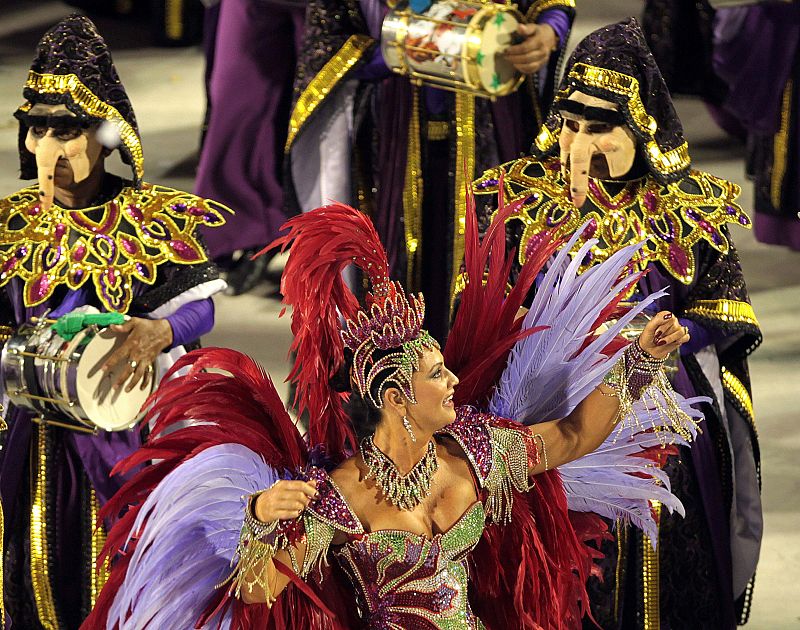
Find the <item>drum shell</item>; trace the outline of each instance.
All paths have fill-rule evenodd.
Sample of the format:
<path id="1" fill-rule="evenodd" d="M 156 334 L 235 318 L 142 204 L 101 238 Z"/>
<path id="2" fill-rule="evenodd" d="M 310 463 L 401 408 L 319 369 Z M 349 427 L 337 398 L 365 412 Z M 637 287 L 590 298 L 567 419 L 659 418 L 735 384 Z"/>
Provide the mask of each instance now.
<path id="1" fill-rule="evenodd" d="M 414 13 L 404 5 L 389 11 L 383 21 L 381 36 L 381 51 L 387 66 L 397 73 L 409 76 L 413 82 L 450 90 L 467 92 L 491 99 L 515 92 L 525 77 L 516 71 L 509 62 L 502 62 L 512 77 L 491 90 L 481 79 L 478 59 L 485 25 L 500 12 L 513 19 L 514 25 L 523 21 L 523 17 L 513 6 L 491 2 L 482 3 L 466 0 L 452 1 L 435 3 L 423 14 Z M 452 15 L 446 17 L 446 33 L 449 37 L 449 43 L 458 42 L 458 53 L 453 50 L 443 51 L 439 46 L 443 38 L 436 26 L 444 24 L 441 18 L 430 17 L 430 12 L 445 5 L 471 13 L 468 19 Z M 424 50 L 409 42 L 409 36 L 415 31 L 419 33 L 428 32 L 427 43 L 436 47 Z"/>

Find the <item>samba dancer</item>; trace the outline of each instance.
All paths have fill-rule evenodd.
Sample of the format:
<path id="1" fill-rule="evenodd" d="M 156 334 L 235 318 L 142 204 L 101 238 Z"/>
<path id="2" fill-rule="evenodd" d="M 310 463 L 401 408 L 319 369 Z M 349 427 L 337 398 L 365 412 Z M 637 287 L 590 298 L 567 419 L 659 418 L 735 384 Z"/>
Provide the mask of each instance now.
<path id="1" fill-rule="evenodd" d="M 601 534 L 594 516 L 572 525 L 556 467 L 596 448 L 619 426 L 614 458 L 603 463 L 629 481 L 605 487 L 604 498 L 617 505 L 629 493 L 674 503 L 645 445 L 673 439 L 672 430 L 691 438 L 694 412 L 672 392 L 663 375 L 663 360 L 689 338 L 670 313 L 660 312 L 634 344 L 618 346 L 616 335 L 625 321 L 601 333 L 599 327 L 634 277 L 626 270 L 636 245 L 580 277 L 573 272 L 566 249 L 546 275 L 553 289 L 532 305 L 524 323 L 517 316 L 522 297 L 557 244 L 541 239 L 515 291 L 504 294 L 508 278 L 502 210 L 480 245 L 474 206 L 466 209 L 466 263 L 469 279 L 445 348 L 422 328 L 426 308 L 421 295 L 407 295 L 398 282 L 390 282 L 388 258 L 369 219 L 351 207 L 333 204 L 292 219 L 277 244 L 290 248 L 281 289 L 291 307 L 297 360 L 291 376 L 297 387 L 296 407 L 310 419 L 308 435 L 301 437 L 267 375 L 249 358 L 224 348 L 198 351 L 182 359 L 156 393 L 150 413 L 157 419 L 148 445 L 122 465 L 123 470 L 159 455 L 161 459 L 132 479 L 104 509 L 110 517 L 131 506 L 111 530 L 105 552 L 112 558 L 112 574 L 85 628 L 215 627 L 371 628 L 574 628 L 580 625 L 591 555 L 582 539 Z M 342 270 L 355 263 L 371 281 L 363 309 L 343 281 Z M 164 435 L 176 423 L 188 417 L 203 421 Z M 652 395 L 660 401 L 658 409 L 640 406 Z M 645 500 L 644 519 L 652 518 Z"/>
<path id="2" fill-rule="evenodd" d="M 133 110 L 104 41 L 90 20 L 73 14 L 48 31 L 41 40 L 23 92 L 26 101 L 18 110 L 21 177 L 39 182 L 0 200 L 0 297 L 6 338 L 22 325 L 47 313 L 51 319 L 88 305 L 104 312 L 128 314 L 128 320 L 112 329 L 127 338 L 103 365 L 120 399 L 135 388 L 151 384 L 154 366 L 160 373 L 214 326 L 212 295 L 224 287 L 195 232 L 197 226 L 222 224 L 221 206 L 180 191 L 143 182 L 142 148 Z M 17 628 L 77 628 L 93 605 L 103 579 L 92 570 L 105 533 L 92 529 L 98 509 L 120 486 L 121 478 L 109 478 L 110 468 L 140 445 L 139 430 L 81 433 L 50 425 L 23 408 L 12 406 L 8 411 L 0 473 L 5 524 L 4 598 L 8 617 Z M 118 143 L 122 160 L 132 168 L 132 182 L 105 172 L 104 160 Z"/>
<path id="3" fill-rule="evenodd" d="M 370 0 L 355 2 L 310 0 L 306 14 L 305 37 L 298 60 L 294 106 L 286 145 L 292 172 L 287 202 L 305 211 L 333 200 L 348 201 L 372 217 L 390 256 L 393 276 L 401 279 L 408 290 L 423 290 L 428 300 L 428 328 L 441 340 L 447 334 L 453 289 L 463 257 L 465 190 L 472 178 L 489 166 L 521 155 L 532 141 L 552 98 L 554 78 L 574 15 L 574 0 L 524 0 L 517 4 L 525 19 L 517 34 L 522 41 L 506 50 L 506 57 L 527 79 L 515 93 L 491 100 L 463 91 L 451 92 L 428 85 L 421 87 L 389 70 L 381 52 L 381 27 L 388 8 L 404 4 Z M 410 1 L 409 5 L 417 14 L 429 9 L 437 14 L 470 9 L 455 2 Z"/>
<path id="4" fill-rule="evenodd" d="M 520 258 L 548 229 L 567 237 L 591 220 L 576 246 L 590 237 L 600 240 L 581 261 L 581 269 L 590 269 L 630 243 L 646 243 L 635 265 L 646 272 L 630 299 L 635 301 L 666 288 L 670 294 L 658 298 L 658 308 L 675 312 L 692 337 L 681 349 L 677 372 L 671 377 L 676 389 L 686 396 L 701 394 L 714 400 L 704 408 L 705 425 L 693 448 L 667 464 L 674 491 L 687 508 L 685 519 L 662 513 L 657 553 L 638 532 L 619 529 L 617 543 L 602 546 L 608 558 L 603 584 L 595 584 L 594 615 L 603 628 L 732 628 L 739 614 L 745 620 L 762 533 L 758 447 L 746 358 L 762 340 L 759 326 L 751 306 L 739 260 L 727 224 L 750 227 L 750 221 L 735 201 L 741 189 L 734 184 L 691 168 L 688 148 L 668 91 L 635 19 L 597 30 L 580 43 L 568 63 L 565 78 L 550 115 L 532 147 L 533 155 L 487 171 L 473 186 L 478 193 L 496 193 L 502 180 L 506 199 L 523 204 L 510 219 L 514 232 L 511 245 L 519 248 Z"/>

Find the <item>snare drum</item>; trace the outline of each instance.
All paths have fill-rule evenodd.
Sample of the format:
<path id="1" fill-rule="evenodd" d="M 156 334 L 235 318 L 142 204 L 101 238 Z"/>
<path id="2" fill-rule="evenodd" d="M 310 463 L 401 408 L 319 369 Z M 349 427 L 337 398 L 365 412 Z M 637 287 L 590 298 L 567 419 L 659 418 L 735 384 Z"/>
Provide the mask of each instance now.
<path id="1" fill-rule="evenodd" d="M 491 2 L 482 3 L 465 0 L 445 0 L 433 3 L 423 14 L 414 13 L 404 4 L 389 11 L 383 22 L 381 37 L 381 49 L 387 65 L 396 72 L 408 76 L 417 83 L 493 98 L 513 93 L 525 79 L 502 54 L 512 43 L 512 37 L 523 17 L 513 6 Z"/>
<path id="2" fill-rule="evenodd" d="M 70 340 L 63 339 L 46 322 L 39 322 L 35 325 L 24 325 L 4 344 L 0 358 L 0 380 L 10 401 L 15 405 L 35 411 L 43 421 L 81 431 L 119 431 L 129 429 L 137 423 L 141 416 L 141 408 L 154 387 L 154 368 L 148 371 L 144 388 L 139 384 L 130 392 L 124 391 L 124 386 L 115 392 L 111 387 L 118 372 L 104 373 L 99 367 L 125 341 L 125 334 L 90 326 L 80 331 Z"/>

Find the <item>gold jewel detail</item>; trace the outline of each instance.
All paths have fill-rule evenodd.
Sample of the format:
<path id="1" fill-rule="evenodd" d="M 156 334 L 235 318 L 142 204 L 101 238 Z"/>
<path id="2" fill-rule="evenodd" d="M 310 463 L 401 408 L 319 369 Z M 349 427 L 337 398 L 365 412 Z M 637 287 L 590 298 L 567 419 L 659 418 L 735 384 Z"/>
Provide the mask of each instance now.
<path id="1" fill-rule="evenodd" d="M 588 86 L 608 91 L 626 97 L 627 101 L 622 105 L 629 113 L 633 123 L 641 136 L 647 139 L 644 143 L 649 162 L 656 171 L 664 175 L 669 175 L 689 168 L 691 162 L 688 152 L 688 144 L 685 142 L 674 149 L 664 152 L 655 139 L 655 134 L 658 129 L 657 121 L 647 113 L 639 93 L 639 83 L 637 79 L 628 75 L 604 68 L 577 62 L 569 72 L 569 79 Z M 543 127 L 535 141 L 538 149 L 543 152 L 547 152 L 557 143 L 560 130 L 552 131 Z M 559 92 L 555 101 L 566 99 L 577 87 L 569 86 Z"/>
<path id="2" fill-rule="evenodd" d="M 129 149 L 133 162 L 134 170 L 139 181 L 143 178 L 143 151 L 140 138 L 134 129 L 123 117 L 117 109 L 101 100 L 88 89 L 75 74 L 58 75 L 48 74 L 40 74 L 30 70 L 25 86 L 40 94 L 69 94 L 76 105 L 80 106 L 89 116 L 100 118 L 116 125 L 122 142 Z M 24 111 L 30 108 L 30 103 L 20 108 Z"/>
<path id="3" fill-rule="evenodd" d="M 408 128 L 407 145 L 407 155 L 403 194 L 403 206 L 407 264 L 406 279 L 406 286 L 408 290 L 419 290 L 421 285 L 422 225 L 422 210 L 423 182 L 420 134 L 420 122 L 419 107 L 420 87 L 412 84 L 412 110 Z"/>
<path id="4" fill-rule="evenodd" d="M 48 507 L 46 501 L 48 478 L 47 440 L 48 430 L 44 424 L 39 424 L 36 430 L 36 441 L 33 446 L 36 450 L 32 455 L 36 463 L 34 467 L 36 478 L 32 480 L 33 486 L 33 499 L 30 517 L 30 565 L 33 590 L 39 621 L 46 630 L 58 630 L 60 626 L 57 616 L 49 572 L 48 523 Z"/>
<path id="5" fill-rule="evenodd" d="M 370 48 L 376 41 L 365 35 L 352 35 L 341 48 L 323 67 L 316 75 L 299 97 L 291 114 L 288 135 L 284 151 L 289 151 L 297 135 L 308 119 L 322 102 L 330 95 L 336 86 Z"/>
<path id="6" fill-rule="evenodd" d="M 711 300 L 697 300 L 693 302 L 689 308 L 685 310 L 685 314 L 689 316 L 693 315 L 699 317 L 721 321 L 728 323 L 743 323 L 755 326 L 760 327 L 752 306 L 749 303 L 735 300 L 721 299 L 715 299 Z"/>
<path id="7" fill-rule="evenodd" d="M 106 540 L 106 534 L 103 523 L 98 521 L 98 515 L 100 507 L 94 488 L 90 487 L 90 521 L 89 525 L 91 529 L 90 558 L 90 606 L 93 608 L 102 589 L 109 577 L 109 558 L 105 559 L 101 567 L 96 566 Z"/>
<path id="8" fill-rule="evenodd" d="M 756 437 L 758 436 L 752 400 L 750 394 L 744 384 L 731 372 L 726 367 L 721 367 L 721 374 L 722 384 L 725 392 L 730 396 L 738 403 L 738 407 L 746 414 L 748 421 Z"/>
<path id="9" fill-rule="evenodd" d="M 529 492 L 535 485 L 530 476 L 530 469 L 539 464 L 539 452 L 536 446 L 536 436 L 524 429 L 498 427 L 489 425 L 489 430 L 492 449 L 492 466 L 483 486 L 487 490 L 486 511 L 494 523 L 507 523 L 511 521 L 514 496 L 513 491 Z"/>
<path id="10" fill-rule="evenodd" d="M 526 22 L 528 23 L 532 22 L 545 11 L 550 9 L 557 8 L 575 9 L 576 7 L 575 0 L 539 0 L 533 2 L 533 3 L 526 13 Z"/>
<path id="11" fill-rule="evenodd" d="M 634 259 L 635 268 L 642 270 L 651 262 L 660 262 L 674 278 L 687 285 L 695 279 L 696 265 L 693 247 L 702 240 L 721 253 L 728 253 L 729 241 L 722 227 L 727 223 L 733 223 L 749 229 L 752 225 L 749 218 L 735 201 L 741 191 L 738 185 L 699 171 L 692 171 L 680 181 L 663 185 L 650 176 L 627 182 L 617 194 L 609 194 L 604 181 L 590 179 L 587 201 L 581 209 L 575 208 L 560 172 L 560 161 L 555 158 L 537 159 L 533 157 L 524 157 L 486 171 L 472 186 L 476 194 L 496 194 L 502 175 L 506 203 L 523 202 L 506 221 L 520 221 L 524 227 L 519 248 L 519 261 L 524 262 L 528 243 L 544 231 L 550 231 L 555 238 L 569 237 L 587 221 L 592 220 L 591 232 L 576 242 L 575 251 L 591 236 L 599 241 L 591 248 L 589 257 L 580 268 L 581 272 L 604 260 L 631 243 L 646 241 L 646 245 Z"/>
<path id="12" fill-rule="evenodd" d="M 430 495 L 430 487 L 433 476 L 438 469 L 438 462 L 435 441 L 429 441 L 425 455 L 417 462 L 407 474 L 401 474 L 394 462 L 375 445 L 372 436 L 368 436 L 361 441 L 360 446 L 361 455 L 368 469 L 365 480 L 373 478 L 384 498 L 401 510 L 412 510 Z"/>
<path id="13" fill-rule="evenodd" d="M 771 175 L 770 193 L 772 206 L 776 208 L 781 208 L 781 196 L 783 181 L 785 177 L 789 144 L 789 133 L 793 86 L 793 80 L 789 79 L 782 96 L 782 103 L 780 119 L 780 128 L 774 137 L 773 146 L 773 165 Z"/>
<path id="14" fill-rule="evenodd" d="M 642 574 L 643 590 L 642 594 L 643 600 L 643 628 L 650 630 L 659 630 L 660 626 L 660 576 L 659 545 L 654 549 L 648 536 L 642 536 Z M 661 503 L 657 501 L 650 501 L 656 523 L 659 523 L 662 511 Z M 660 535 L 660 526 L 657 527 Z"/>
<path id="15" fill-rule="evenodd" d="M 207 255 L 196 237 L 196 229 L 202 225 L 213 227 L 224 224 L 223 212 L 231 212 L 225 206 L 176 189 L 144 183 L 140 189 L 127 187 L 114 199 L 102 205 L 75 210 L 64 209 L 54 204 L 46 214 L 39 212 L 38 187 L 32 186 L 0 200 L 0 287 L 15 276 L 24 280 L 24 305 L 30 307 L 48 300 L 57 286 L 64 285 L 74 291 L 91 279 L 100 300 L 109 311 L 127 312 L 133 297 L 132 284 L 134 279 L 149 284 L 155 283 L 158 266 L 167 262 L 186 265 L 207 262 Z"/>
<path id="16" fill-rule="evenodd" d="M 474 126 L 475 112 L 475 97 L 467 93 L 457 92 L 455 96 L 455 187 L 454 196 L 455 202 L 453 232 L 453 251 L 451 279 L 449 285 L 451 311 L 454 304 L 455 294 L 454 290 L 460 273 L 465 251 L 465 240 L 467 195 L 470 182 L 474 177 L 475 163 L 475 130 Z"/>

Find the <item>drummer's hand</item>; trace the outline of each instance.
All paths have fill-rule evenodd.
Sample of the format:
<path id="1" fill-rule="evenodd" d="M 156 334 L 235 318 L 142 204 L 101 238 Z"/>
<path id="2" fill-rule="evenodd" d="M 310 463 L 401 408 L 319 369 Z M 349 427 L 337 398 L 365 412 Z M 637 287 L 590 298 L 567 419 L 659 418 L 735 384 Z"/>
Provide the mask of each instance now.
<path id="1" fill-rule="evenodd" d="M 680 323 L 677 317 L 667 311 L 661 311 L 648 322 L 639 337 L 639 345 L 645 352 L 658 359 L 666 358 L 672 352 L 691 339 L 688 332 Z"/>
<path id="2" fill-rule="evenodd" d="M 131 391 L 137 383 L 146 384 L 152 370 L 152 365 L 158 355 L 172 344 L 173 334 L 170 323 L 165 319 L 158 319 L 152 320 L 133 317 L 121 325 L 111 325 L 111 329 L 116 332 L 130 333 L 125 341 L 102 366 L 103 371 L 111 370 L 115 366 L 124 365 L 113 384 L 114 389 L 118 389 L 133 375 L 128 384 L 125 391 Z"/>
<path id="3" fill-rule="evenodd" d="M 542 68 L 548 61 L 552 52 L 559 47 L 559 39 L 552 27 L 547 24 L 527 24 L 519 23 L 517 33 L 526 39 L 522 42 L 506 49 L 505 56 L 514 66 L 519 71 L 525 74 L 533 74 Z"/>

